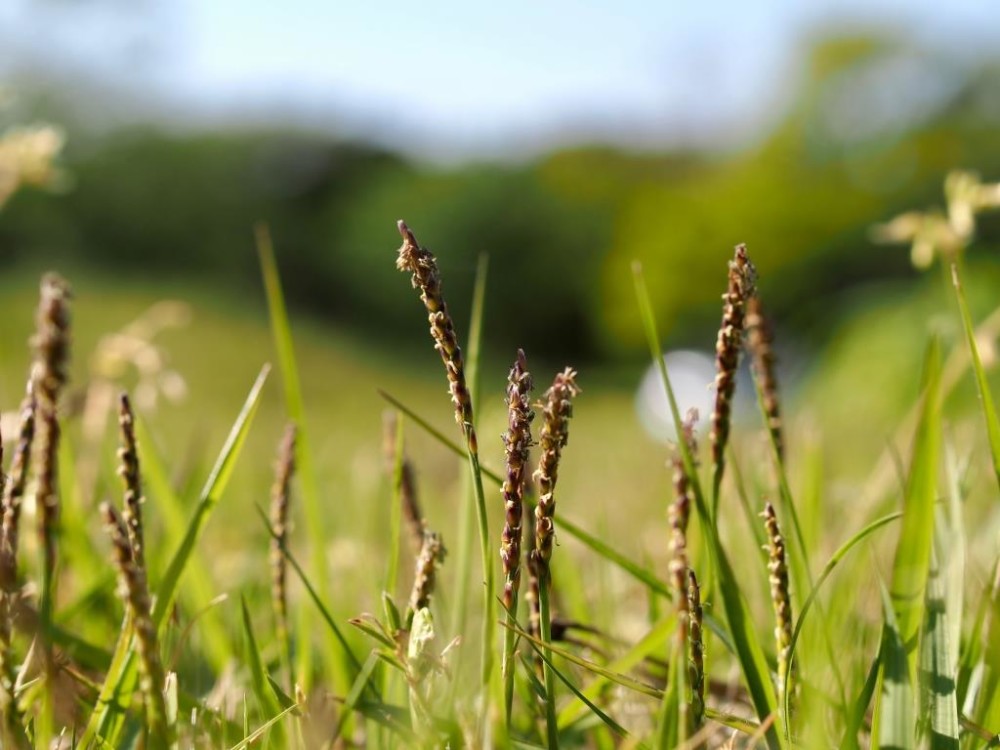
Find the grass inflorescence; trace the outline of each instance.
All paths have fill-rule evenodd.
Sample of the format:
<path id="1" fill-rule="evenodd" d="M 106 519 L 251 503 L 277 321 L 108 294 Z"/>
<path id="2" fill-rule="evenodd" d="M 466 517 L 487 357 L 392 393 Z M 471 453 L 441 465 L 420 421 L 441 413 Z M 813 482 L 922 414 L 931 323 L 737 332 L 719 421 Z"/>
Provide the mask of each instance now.
<path id="1" fill-rule="evenodd" d="M 27 391 L 8 430 L 0 531 L 0 746 L 25 747 L 486 747 L 921 748 L 965 750 L 991 746 L 1000 730 L 1000 672 L 996 659 L 1000 558 L 982 537 L 996 527 L 995 487 L 981 488 L 1000 475 L 1000 429 L 987 374 L 990 363 L 961 280 L 977 214 L 991 206 L 996 189 L 965 174 L 949 181 L 947 212 L 889 223 L 882 236 L 914 241 L 921 261 L 936 237 L 949 237 L 934 255 L 949 265 L 948 290 L 957 303 L 957 332 L 931 336 L 899 471 L 901 485 L 874 504 L 831 505 L 836 492 L 851 494 L 855 479 L 828 475 L 803 442 L 795 398 L 779 406 L 773 337 L 756 294 L 757 272 L 744 245 L 718 267 L 727 284 L 716 348 L 715 400 L 708 436 L 698 435 L 697 413 L 681 414 L 662 358 L 655 306 L 636 268 L 639 311 L 670 405 L 678 442 L 649 472 L 615 493 L 596 498 L 586 479 L 605 470 L 600 462 L 576 463 L 577 430 L 589 422 L 589 391 L 573 424 L 574 450 L 564 455 L 579 389 L 574 368 L 559 371 L 537 404 L 526 354 L 519 350 L 503 386 L 485 394 L 506 423 L 501 441 L 479 444 L 476 423 L 478 346 L 462 347 L 444 295 L 437 259 L 402 222 L 397 264 L 420 294 L 460 435 L 436 429 L 433 404 L 413 408 L 394 396 L 381 451 L 392 486 L 391 505 L 372 507 L 352 485 L 327 484 L 328 465 L 344 454 L 316 441 L 322 482 L 301 441 L 304 410 L 273 253 L 261 253 L 286 385 L 286 423 L 272 477 L 255 489 L 271 508 L 258 507 L 271 547 L 249 540 L 239 566 L 203 535 L 245 449 L 268 372 L 258 376 L 214 464 L 195 457 L 174 466 L 162 451 L 160 416 L 122 394 L 117 408 L 118 454 L 105 440 L 76 452 L 94 433 L 76 428 L 82 396 L 67 390 L 70 334 L 69 287 L 54 275 L 43 279 Z M 959 377 L 944 376 L 943 349 L 961 351 L 979 397 L 981 441 L 948 399 Z M 740 352 L 749 350 L 764 429 L 742 429 L 734 414 Z M 471 562 L 461 551 L 444 566 L 444 543 L 474 550 L 473 509 L 482 556 L 479 600 L 460 584 Z M 450 498 L 445 458 L 426 458 L 439 446 L 469 462 L 463 498 Z M 354 506 L 368 509 L 380 547 L 347 530 L 344 520 Z M 305 513 L 313 569 L 300 566 L 293 518 Z M 361 451 L 346 469 L 358 474 L 379 463 Z M 234 492 L 236 513 L 251 515 L 253 497 Z M 190 491 L 191 473 L 212 464 L 201 490 Z M 83 454 L 101 457 L 91 473 L 75 470 Z M 615 461 L 620 447 L 604 443 L 602 460 Z M 232 527 L 224 537 L 238 539 L 252 530 Z M 430 449 L 417 441 L 416 429 L 431 435 Z M 464 652 L 481 654 L 476 674 Z M 770 463 L 750 459 L 770 450 Z M 532 370 L 548 360 L 538 351 Z M 34 520 L 38 535 L 22 532 Z"/>

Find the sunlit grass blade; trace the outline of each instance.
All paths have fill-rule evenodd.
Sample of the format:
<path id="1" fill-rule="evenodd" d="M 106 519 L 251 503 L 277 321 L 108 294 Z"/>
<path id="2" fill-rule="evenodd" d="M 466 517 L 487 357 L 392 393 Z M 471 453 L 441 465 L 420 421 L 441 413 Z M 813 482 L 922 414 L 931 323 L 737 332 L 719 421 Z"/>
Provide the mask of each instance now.
<path id="1" fill-rule="evenodd" d="M 941 439 L 940 356 L 938 340 L 933 337 L 926 352 L 923 381 L 923 404 L 914 443 L 906 488 L 900 534 L 893 563 L 890 591 L 894 609 L 894 620 L 903 643 L 908 649 L 911 681 L 915 674 L 917 651 L 916 647 L 923 618 L 924 597 L 929 570 L 934 530 L 934 521 Z"/>
<path id="2" fill-rule="evenodd" d="M 685 743 L 687 739 L 688 705 L 686 690 L 687 661 L 683 648 L 679 648 L 675 639 L 671 652 L 666 685 L 660 706 L 656 734 L 655 746 L 661 750 L 669 750 Z"/>
<path id="3" fill-rule="evenodd" d="M 211 514 L 227 485 L 239 456 L 260 401 L 263 388 L 270 370 L 270 365 L 264 365 L 252 387 L 202 491 L 193 517 L 186 533 L 157 589 L 157 596 L 152 615 L 157 629 L 162 629 L 168 613 L 172 608 L 178 585 L 192 553 Z"/>
<path id="4" fill-rule="evenodd" d="M 662 653 L 668 639 L 676 628 L 676 617 L 672 614 L 663 619 L 627 652 L 608 664 L 606 668 L 611 673 L 623 674 L 632 669 L 653 653 Z M 567 703 L 559 713 L 559 725 L 562 730 L 578 718 L 585 707 L 583 702 L 578 700 Z M 610 678 L 599 674 L 581 692 L 588 700 L 593 701 L 605 690 Z"/>
<path id="5" fill-rule="evenodd" d="M 362 665 L 360 661 L 354 653 L 342 632 L 305 572 L 287 546 L 281 545 L 281 551 L 303 585 L 342 651 L 351 673 L 351 680 L 354 680 Z M 272 539 L 277 537 L 266 513 L 259 505 L 255 505 L 256 510 Z M 373 690 L 377 696 L 378 691 L 373 687 Z"/>
<path id="6" fill-rule="evenodd" d="M 471 563 L 473 538 L 476 532 L 473 524 L 474 514 L 480 525 L 479 530 L 481 536 L 484 532 L 485 497 L 480 498 L 476 493 L 482 493 L 481 480 L 483 471 L 476 456 L 474 463 L 468 450 L 455 445 L 457 453 L 469 461 L 472 472 L 463 479 L 462 494 L 468 500 L 460 504 L 457 526 L 457 543 L 453 599 L 455 603 L 452 609 L 451 633 L 465 637 L 469 612 L 468 599 L 473 567 Z M 474 284 L 465 365 L 467 386 L 473 414 L 478 416 L 482 334 L 484 319 L 486 284 L 488 269 L 488 255 L 482 254 L 478 260 Z M 484 649 L 491 645 L 493 629 L 484 622 L 483 627 Z M 456 671 L 460 669 L 465 649 L 461 646 L 455 651 Z M 459 680 L 453 680 L 451 686 L 452 691 L 458 690 Z M 482 554 L 488 554 L 482 547 L 483 542 L 482 535 L 480 541 Z"/>
<path id="7" fill-rule="evenodd" d="M 994 584 L 988 598 L 991 604 L 981 625 L 986 628 L 985 647 L 988 657 L 983 666 L 985 672 L 979 696 L 975 719 L 990 725 L 1000 721 L 1000 668 L 995 666 L 1000 658 L 1000 559 L 998 559 L 994 572 Z M 985 369 L 978 348 L 976 335 L 963 286 L 960 277 L 958 263 L 953 263 L 951 270 L 952 278 L 970 356 L 977 389 L 986 425 L 994 474 L 1000 486 L 1000 425 Z"/>
<path id="8" fill-rule="evenodd" d="M 921 643 L 919 669 L 923 700 L 923 710 L 929 714 L 930 750 L 957 750 L 959 746 L 959 729 L 956 693 L 957 664 L 952 657 L 950 642 L 950 618 L 954 613 L 948 612 L 945 575 L 947 567 L 947 551 L 944 545 L 937 545 L 932 555 L 930 573 L 927 584 L 924 631 Z"/>
<path id="9" fill-rule="evenodd" d="M 146 493 L 155 513 L 163 519 L 167 532 L 166 539 L 156 546 L 169 550 L 176 549 L 183 539 L 186 529 L 186 523 L 184 505 L 170 483 L 167 469 L 143 420 L 135 416 L 135 427 Z M 231 640 L 220 620 L 220 615 L 209 605 L 215 596 L 211 584 L 212 579 L 199 550 L 194 549 L 188 562 L 189 577 L 185 586 L 180 593 L 189 604 L 192 611 L 205 611 L 199 622 L 200 639 L 205 645 L 205 656 L 215 671 L 220 673 L 232 655 Z"/>
<path id="10" fill-rule="evenodd" d="M 840 750 L 858 750 L 859 746 L 858 735 L 878 685 L 881 660 L 880 650 L 875 656 L 869 668 L 866 679 L 858 696 L 853 705 L 845 715 L 846 719 L 844 734 L 839 746 Z"/>
<path id="11" fill-rule="evenodd" d="M 228 750 L 243 750 L 253 745 L 273 726 L 277 724 L 286 716 L 298 707 L 294 705 L 286 708 L 274 716 L 252 732 L 248 732 L 243 740 Z"/>
<path id="12" fill-rule="evenodd" d="M 396 426 L 394 447 L 392 481 L 390 496 L 389 521 L 389 544 L 386 574 L 383 590 L 391 595 L 395 595 L 398 575 L 399 557 L 402 529 L 402 496 L 404 461 L 404 419 L 400 416 L 395 419 Z"/>
<path id="13" fill-rule="evenodd" d="M 285 406 L 289 418 L 296 426 L 295 462 L 301 490 L 307 537 L 309 545 L 311 574 L 320 590 L 329 591 L 329 579 L 325 557 L 325 547 L 327 540 L 325 517 L 321 503 L 316 470 L 313 461 L 310 435 L 292 333 L 270 232 L 264 223 L 255 226 L 255 237 L 266 294 L 271 328 L 284 390 Z M 306 642 L 300 644 L 297 653 L 297 678 L 306 690 L 312 679 L 311 651 Z M 335 658 L 329 639 L 323 639 L 326 667 L 339 679 Z M 298 620 L 299 636 L 309 636 L 309 617 L 303 616 Z"/>
<path id="14" fill-rule="evenodd" d="M 245 598 L 241 596 L 241 612 L 247 662 L 250 669 L 251 681 L 255 696 L 267 716 L 274 716 L 281 713 L 281 707 L 273 690 L 270 685 L 253 630 L 250 615 Z M 276 723 L 274 727 L 276 739 L 280 747 L 284 745 L 283 734 L 281 730 L 281 725 Z"/>
<path id="15" fill-rule="evenodd" d="M 566 675 L 556 667 L 546 653 L 545 649 L 540 647 L 533 642 L 529 641 L 532 648 L 538 656 L 552 670 L 553 674 L 559 678 L 562 683 L 566 685 L 576 698 L 580 701 L 610 729 L 619 737 L 626 738 L 630 736 L 628 731 L 610 717 L 580 691 Z"/>
<path id="16" fill-rule="evenodd" d="M 546 643 L 539 638 L 536 638 L 519 627 L 509 625 L 505 622 L 501 622 L 501 626 L 510 628 L 528 643 L 543 650 L 547 649 L 556 655 L 612 682 L 635 692 L 658 699 L 662 698 L 663 690 L 626 675 L 615 672 L 592 661 L 583 658 L 568 650 L 554 644 Z"/>
<path id="17" fill-rule="evenodd" d="M 895 512 L 875 520 L 867 525 L 847 540 L 835 551 L 822 570 L 808 596 L 803 603 L 794 628 L 789 649 L 789 661 L 794 660 L 796 649 L 801 632 L 807 616 L 823 585 L 843 558 L 855 547 L 876 531 L 892 522 L 902 518 L 903 512 Z M 789 676 L 789 687 L 786 693 L 786 701 L 785 712 L 788 713 L 787 697 L 792 693 L 791 683 L 794 678 L 794 671 Z"/>
<path id="18" fill-rule="evenodd" d="M 355 709 L 369 683 L 380 660 L 377 651 L 371 651 L 358 673 L 346 696 L 341 712 L 341 716 L 333 735 L 338 739 L 346 724 L 346 720 Z"/>
<path id="19" fill-rule="evenodd" d="M 978 348 L 975 330 L 960 277 L 957 264 L 952 264 L 952 277 L 974 373 L 977 388 L 986 424 L 994 473 L 1000 486 L 1000 425 L 986 374 Z"/>
<path id="20" fill-rule="evenodd" d="M 915 747 L 915 736 L 916 722 L 914 694 L 907 649 L 894 614 L 895 605 L 888 591 L 881 585 L 884 621 L 878 680 L 879 686 L 874 711 L 872 734 L 872 750 L 909 750 Z"/>

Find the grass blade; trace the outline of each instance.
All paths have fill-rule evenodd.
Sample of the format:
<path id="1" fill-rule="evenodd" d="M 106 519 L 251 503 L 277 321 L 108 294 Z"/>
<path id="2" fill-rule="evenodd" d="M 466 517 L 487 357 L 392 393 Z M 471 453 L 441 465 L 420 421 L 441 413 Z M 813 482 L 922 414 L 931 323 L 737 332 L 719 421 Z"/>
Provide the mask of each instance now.
<path id="1" fill-rule="evenodd" d="M 952 277 L 973 369 L 977 390 L 985 419 L 995 477 L 1000 486 L 1000 425 L 985 370 L 978 349 L 975 332 L 963 287 L 960 278 L 957 264 L 952 264 Z"/>
<path id="2" fill-rule="evenodd" d="M 247 607 L 245 598 L 241 596 L 241 609 L 247 661 L 250 668 L 251 679 L 254 692 L 266 715 L 273 716 L 281 714 L 282 709 L 274 692 L 270 685 L 253 630 L 249 611 Z M 280 724 L 274 724 L 279 746 L 283 746 L 284 742 Z"/>
<path id="3" fill-rule="evenodd" d="M 919 667 L 924 709 L 930 720 L 930 750 L 959 750 L 959 725 L 956 692 L 957 663 L 952 658 L 950 639 L 950 613 L 947 604 L 947 584 L 944 579 L 947 566 L 947 553 L 943 545 L 937 545 L 932 555 L 930 573 L 927 584 L 926 611 Z"/>
<path id="4" fill-rule="evenodd" d="M 895 603 L 884 586 L 881 586 L 884 618 L 882 643 L 880 648 L 879 691 L 874 711 L 872 750 L 909 750 L 915 747 L 915 707 L 907 648 L 895 616 Z"/>
<path id="5" fill-rule="evenodd" d="M 623 738 L 629 738 L 629 733 L 621 725 L 616 722 L 581 692 L 566 675 L 555 667 L 552 661 L 546 653 L 546 649 L 538 647 L 535 643 L 529 641 L 532 648 L 552 672 L 556 676 L 567 686 L 577 699 L 581 702 L 607 726 L 616 734 Z"/>
<path id="6" fill-rule="evenodd" d="M 295 458 L 310 551 L 310 564 L 311 574 L 320 590 L 329 591 L 329 579 L 324 553 L 326 542 L 325 520 L 318 487 L 318 479 L 313 461 L 310 436 L 291 328 L 270 232 L 264 223 L 255 226 L 255 237 L 266 294 L 271 328 L 284 390 L 285 407 L 289 417 L 296 426 L 296 443 Z M 305 616 L 298 621 L 299 635 L 308 637 L 298 648 L 297 678 L 307 690 L 311 682 L 310 649 L 306 645 L 309 634 L 309 618 Z M 332 645 L 328 639 L 323 639 L 324 655 L 328 667 L 335 676 L 339 675 Z"/>
<path id="7" fill-rule="evenodd" d="M 916 647 L 923 618 L 923 608 L 933 542 L 935 509 L 941 436 L 940 355 L 938 340 L 934 337 L 929 344 L 925 360 L 923 383 L 923 405 L 914 444 L 905 495 L 901 530 L 893 565 L 890 592 L 893 604 L 895 624 L 909 654 L 909 664 L 911 682 L 915 674 L 917 651 Z"/>
<path id="8" fill-rule="evenodd" d="M 169 565 L 162 581 L 157 589 L 157 595 L 152 614 L 155 626 L 161 630 L 171 609 L 178 585 L 208 519 L 219 500 L 231 476 L 257 409 L 264 384 L 270 371 L 270 365 L 264 365 L 252 387 L 201 493 L 195 514 L 182 541 Z"/>

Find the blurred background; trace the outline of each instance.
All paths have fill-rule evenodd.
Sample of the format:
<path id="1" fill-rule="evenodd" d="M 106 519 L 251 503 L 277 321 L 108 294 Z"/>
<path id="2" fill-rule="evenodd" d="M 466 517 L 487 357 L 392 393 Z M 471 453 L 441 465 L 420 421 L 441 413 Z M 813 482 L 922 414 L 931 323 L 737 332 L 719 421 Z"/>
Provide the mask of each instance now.
<path id="1" fill-rule="evenodd" d="M 774 318 L 789 420 L 800 436 L 790 450 L 830 463 L 846 478 L 866 476 L 916 396 L 921 353 L 931 328 L 958 342 L 958 321 L 940 274 L 915 270 L 907 245 L 875 245 L 870 229 L 903 211 L 943 205 L 943 179 L 951 169 L 975 169 L 988 181 L 1000 178 L 1000 19 L 992 2 L 916 0 L 720 3 L 617 2 L 367 3 L 152 0 L 5 0 L 0 6 L 0 74 L 3 126 L 53 123 L 66 138 L 57 179 L 46 189 L 21 190 L 0 210 L 1 396 L 11 410 L 21 393 L 38 271 L 58 267 L 77 288 L 75 383 L 80 390 L 100 381 L 144 387 L 154 424 L 181 479 L 196 477 L 224 435 L 260 363 L 273 357 L 251 226 L 269 223 L 294 323 L 317 457 L 331 497 L 379 495 L 380 385 L 452 430 L 444 382 L 410 281 L 393 269 L 399 217 L 438 255 L 448 299 L 464 335 L 478 256 L 489 254 L 482 415 L 488 465 L 501 463 L 502 384 L 517 345 L 525 348 L 540 387 L 568 362 L 579 369 L 582 388 L 565 474 L 566 495 L 581 487 L 630 508 L 632 486 L 668 488 L 652 398 L 638 395 L 648 359 L 632 289 L 631 262 L 642 261 L 667 347 L 696 352 L 685 359 L 700 367 L 711 356 L 732 246 L 745 241 L 758 268 L 762 298 Z M 1000 218 L 985 215 L 966 262 L 974 315 L 981 321 L 998 302 Z M 280 389 L 273 385 L 241 490 L 261 494 L 283 418 Z M 460 474 L 452 458 L 414 432 L 410 446 L 430 487 L 448 487 Z M 689 401 L 704 400 L 713 373 L 695 369 Z M 634 538 L 617 510 L 606 526 L 625 548 Z M 970 383 L 953 391 L 958 408 L 974 404 Z M 358 532 L 378 534 L 378 514 L 365 514 Z M 857 488 L 848 482 L 832 489 L 849 499 Z M 643 513 L 660 518 L 664 508 L 647 504 Z"/>

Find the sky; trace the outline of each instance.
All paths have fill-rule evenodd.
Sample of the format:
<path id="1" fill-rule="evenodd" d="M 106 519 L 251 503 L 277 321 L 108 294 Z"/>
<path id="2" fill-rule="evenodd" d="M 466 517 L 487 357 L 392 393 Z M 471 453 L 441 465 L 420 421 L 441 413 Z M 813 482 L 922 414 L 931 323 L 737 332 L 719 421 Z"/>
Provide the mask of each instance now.
<path id="1" fill-rule="evenodd" d="M 1000 39 L 1000 11 L 992 0 L 763 0 L 752 2 L 544 0 L 486 3 L 451 0 L 425 3 L 319 0 L 1 0 L 0 5 L 0 74 L 39 69 L 88 81 L 88 86 L 120 98 L 124 118 L 141 105 L 180 123 L 293 118 L 308 125 L 386 141 L 412 151 L 459 156 L 538 150 L 555 141 L 606 140 L 633 146 L 661 145 L 670 141 L 724 143 L 764 129 L 780 115 L 795 81 L 796 64 L 805 40 L 818 29 L 873 28 L 900 30 L 928 46 L 971 57 L 995 48 Z"/>

